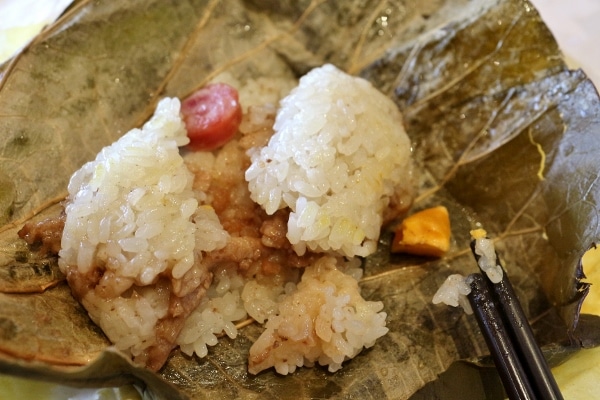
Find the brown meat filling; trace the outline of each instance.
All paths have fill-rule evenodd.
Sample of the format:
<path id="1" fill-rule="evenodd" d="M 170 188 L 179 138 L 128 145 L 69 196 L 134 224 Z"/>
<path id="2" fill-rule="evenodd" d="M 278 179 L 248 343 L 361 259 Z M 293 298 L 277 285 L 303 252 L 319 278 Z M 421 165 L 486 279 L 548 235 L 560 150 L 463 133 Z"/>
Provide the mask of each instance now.
<path id="1" fill-rule="evenodd" d="M 52 254 L 57 255 L 61 246 L 61 239 L 66 217 L 66 214 L 62 213 L 57 217 L 53 217 L 37 222 L 28 222 L 18 232 L 19 237 L 27 242 L 31 246 L 40 246 L 39 251 L 42 254 Z"/>

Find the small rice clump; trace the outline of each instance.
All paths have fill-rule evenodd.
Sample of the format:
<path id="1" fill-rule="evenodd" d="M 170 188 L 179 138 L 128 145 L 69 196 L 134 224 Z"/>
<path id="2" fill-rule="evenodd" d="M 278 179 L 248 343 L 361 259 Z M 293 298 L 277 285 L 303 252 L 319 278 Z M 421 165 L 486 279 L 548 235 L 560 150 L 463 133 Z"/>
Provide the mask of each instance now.
<path id="1" fill-rule="evenodd" d="M 280 299 L 277 312 L 271 315 L 265 325 L 265 330 L 250 349 L 249 372 L 255 374 L 267 368 L 274 367 L 278 373 L 285 375 L 294 372 L 298 366 L 311 366 L 315 363 L 328 366 L 330 373 L 340 369 L 344 361 L 357 355 L 362 349 L 372 347 L 376 340 L 389 331 L 385 326 L 386 313 L 381 311 L 384 303 L 369 301 L 362 298 L 357 280 L 352 276 L 342 271 L 340 261 L 330 256 L 323 256 L 312 266 L 306 268 L 297 287 L 286 288 L 286 294 Z"/>
<path id="2" fill-rule="evenodd" d="M 252 163 L 245 175 L 253 200 L 262 206 L 269 216 L 281 208 L 290 207 L 287 236 L 297 254 L 302 255 L 306 250 L 326 252 L 332 251 L 347 256 L 367 256 L 375 251 L 385 211 L 399 186 L 409 184 L 411 177 L 410 159 L 411 145 L 403 127 L 402 117 L 396 105 L 364 79 L 348 75 L 331 65 L 325 65 L 310 72 L 301 78 L 298 86 L 281 101 L 274 126 L 274 134 L 266 147 L 252 149 L 250 153 Z"/>
<path id="3" fill-rule="evenodd" d="M 190 356 L 195 353 L 198 357 L 205 357 L 208 353 L 208 346 L 217 345 L 219 336 L 224 333 L 233 340 L 237 337 L 237 329 L 234 323 L 245 318 L 247 314 L 244 308 L 241 296 L 245 281 L 236 271 L 226 268 L 219 268 L 214 274 L 213 282 L 199 306 L 187 317 L 183 328 L 176 340 L 182 352 Z"/>

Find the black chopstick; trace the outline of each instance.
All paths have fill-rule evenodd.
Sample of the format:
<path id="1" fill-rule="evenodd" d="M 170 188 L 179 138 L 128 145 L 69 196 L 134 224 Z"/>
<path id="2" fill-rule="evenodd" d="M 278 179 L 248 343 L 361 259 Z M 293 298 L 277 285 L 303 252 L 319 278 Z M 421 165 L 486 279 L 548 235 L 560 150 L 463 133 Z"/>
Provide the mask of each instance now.
<path id="1" fill-rule="evenodd" d="M 472 291 L 469 297 L 481 330 L 485 337 L 508 395 L 510 399 L 528 399 L 563 400 L 562 395 L 539 346 L 535 339 L 531 328 L 507 275 L 496 254 L 496 263 L 502 270 L 502 278 L 498 283 L 494 283 L 487 278 L 486 274 L 473 274 L 469 278 Z M 480 257 L 475 251 L 475 240 L 470 245 L 477 261 Z M 493 347 L 496 342 L 500 345 L 511 347 L 510 351 L 505 348 Z M 488 341 L 488 335 L 493 342 L 491 346 Z"/>
<path id="2" fill-rule="evenodd" d="M 527 375 L 518 355 L 517 350 L 513 345 L 502 318 L 498 306 L 495 302 L 483 276 L 478 273 L 467 276 L 467 282 L 471 288 L 471 292 L 468 297 L 477 321 L 495 364 L 508 398 L 512 400 L 523 400 L 536 399 L 533 389 L 530 384 Z"/>

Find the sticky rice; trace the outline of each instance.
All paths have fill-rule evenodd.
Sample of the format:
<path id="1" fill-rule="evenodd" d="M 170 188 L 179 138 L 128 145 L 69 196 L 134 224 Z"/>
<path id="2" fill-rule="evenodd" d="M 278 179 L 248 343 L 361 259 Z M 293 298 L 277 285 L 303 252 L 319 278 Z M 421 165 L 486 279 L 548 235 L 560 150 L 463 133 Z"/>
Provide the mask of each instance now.
<path id="1" fill-rule="evenodd" d="M 366 80 L 348 75 L 331 65 L 325 65 L 310 72 L 300 79 L 299 85 L 281 102 L 274 126 L 274 133 L 267 146 L 250 151 L 252 164 L 246 172 L 252 199 L 262 206 L 269 215 L 286 206 L 290 211 L 287 237 L 299 255 L 307 251 L 331 251 L 348 256 L 367 256 L 375 251 L 386 208 L 399 199 L 398 189 L 407 190 L 411 187 L 411 144 L 404 130 L 401 115 L 394 103 L 376 89 Z"/>
<path id="2" fill-rule="evenodd" d="M 228 78 L 240 91 L 240 99 L 253 99 L 244 106 L 243 120 L 236 137 L 216 151 L 180 152 L 179 148 L 188 142 L 176 99 L 162 99 L 152 119 L 141 129 L 135 129 L 99 153 L 95 160 L 85 165 L 71 179 L 59 262 L 75 295 L 114 344 L 136 362 L 159 370 L 174 346 L 189 356 L 205 357 L 223 334 L 235 339 L 239 332 L 236 323 L 250 317 L 266 329 L 250 350 L 249 371 L 254 374 L 271 367 L 284 375 L 301 366 L 324 365 L 332 372 L 387 332 L 382 303 L 362 299 L 358 282 L 362 273 L 360 258 L 374 251 L 382 224 L 408 207 L 412 193 L 409 140 L 404 132 L 400 115 L 393 103 L 362 79 L 352 78 L 330 65 L 311 71 L 285 99 L 280 98 L 297 82 L 290 78 L 260 78 L 241 85 Z"/>
<path id="3" fill-rule="evenodd" d="M 119 350 L 132 355 L 137 362 L 160 366 L 170 351 L 175 338 L 162 338 L 156 335 L 157 326 L 168 326 L 177 332 L 180 328 L 176 317 L 184 316 L 196 306 L 210 282 L 210 274 L 201 264 L 202 253 L 223 247 L 228 237 L 211 207 L 200 206 L 192 189 L 193 176 L 184 164 L 178 148 L 189 142 L 179 114 L 179 99 L 164 99 L 158 105 L 154 116 L 140 129 L 133 129 L 113 144 L 103 149 L 95 160 L 86 164 L 72 176 L 68 187 L 69 195 L 59 257 L 59 267 L 66 274 L 73 291 L 95 321 Z M 181 309 L 172 310 L 175 304 Z"/>

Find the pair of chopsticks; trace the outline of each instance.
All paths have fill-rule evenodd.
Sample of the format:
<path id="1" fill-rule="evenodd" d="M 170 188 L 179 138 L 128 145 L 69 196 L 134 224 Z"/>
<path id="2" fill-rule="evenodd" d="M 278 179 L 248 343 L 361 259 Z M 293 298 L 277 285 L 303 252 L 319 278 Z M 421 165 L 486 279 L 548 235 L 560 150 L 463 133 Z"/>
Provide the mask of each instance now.
<path id="1" fill-rule="evenodd" d="M 491 282 L 485 273 L 475 273 L 468 276 L 466 282 L 471 286 L 471 292 L 468 297 L 479 326 L 495 364 L 508 397 L 512 400 L 534 399 L 553 400 L 563 399 L 561 393 L 540 348 L 535 340 L 533 333 L 506 273 L 502 266 L 496 253 L 496 265 L 503 269 L 502 279 L 497 283 Z M 475 239 L 471 243 L 471 248 L 477 261 L 480 257 L 475 251 Z"/>

